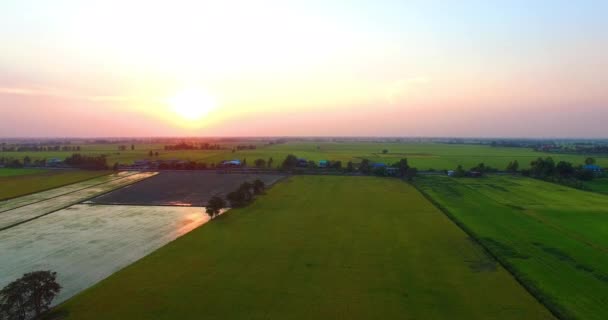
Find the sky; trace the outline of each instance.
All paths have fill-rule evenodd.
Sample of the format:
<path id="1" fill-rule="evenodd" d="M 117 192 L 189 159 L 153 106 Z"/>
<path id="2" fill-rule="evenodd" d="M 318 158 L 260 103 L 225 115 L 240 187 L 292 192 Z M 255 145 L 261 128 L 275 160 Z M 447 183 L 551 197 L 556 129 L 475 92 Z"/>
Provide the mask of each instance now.
<path id="1" fill-rule="evenodd" d="M 608 18 L 608 1 L 542 1 L 407 1 L 287 1 L 62 1 L 4 0 L 0 2 L 0 137 L 69 137 L 186 136 L 446 136 L 485 137 L 608 137 Z"/>

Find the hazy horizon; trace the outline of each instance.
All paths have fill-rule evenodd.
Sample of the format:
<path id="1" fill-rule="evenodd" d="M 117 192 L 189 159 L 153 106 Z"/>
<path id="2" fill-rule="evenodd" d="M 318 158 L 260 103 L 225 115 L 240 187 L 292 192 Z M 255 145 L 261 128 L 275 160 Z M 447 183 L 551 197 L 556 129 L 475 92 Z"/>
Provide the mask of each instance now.
<path id="1" fill-rule="evenodd" d="M 608 138 L 604 125 L 608 115 L 608 1 L 510 1 L 506 2 L 464 1 L 457 4 L 438 1 L 355 1 L 327 3 L 323 1 L 175 1 L 162 3 L 107 1 L 61 1 L 3 1 L 0 8 L 0 138 L 130 137 L 367 137 Z"/>

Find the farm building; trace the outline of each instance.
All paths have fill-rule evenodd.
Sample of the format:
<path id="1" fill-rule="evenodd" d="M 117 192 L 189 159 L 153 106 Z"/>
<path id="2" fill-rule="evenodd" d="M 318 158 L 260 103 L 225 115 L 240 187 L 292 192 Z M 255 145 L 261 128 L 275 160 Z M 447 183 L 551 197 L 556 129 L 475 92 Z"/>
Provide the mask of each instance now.
<path id="1" fill-rule="evenodd" d="M 240 167 L 242 164 L 240 160 L 225 160 L 220 163 L 220 166 L 225 167 Z"/>
<path id="2" fill-rule="evenodd" d="M 391 167 L 387 167 L 386 170 L 386 174 L 389 176 L 397 176 L 399 172 L 399 168 Z"/>
<path id="3" fill-rule="evenodd" d="M 62 164 L 63 161 L 57 158 L 51 158 L 46 161 L 46 165 L 49 166 L 56 166 Z"/>
<path id="4" fill-rule="evenodd" d="M 386 168 L 387 168 L 387 165 L 383 163 L 373 163 L 372 166 L 373 169 Z"/>
<path id="5" fill-rule="evenodd" d="M 308 161 L 306 159 L 302 158 L 298 158 L 297 163 L 297 167 L 307 167 L 308 165 Z"/>
<path id="6" fill-rule="evenodd" d="M 451 177 L 455 176 L 456 172 L 453 170 L 448 170 L 447 173 L 447 175 Z"/>
<path id="7" fill-rule="evenodd" d="M 467 174 L 468 177 L 480 177 L 482 176 L 482 172 L 478 171 L 469 171 Z"/>
<path id="8" fill-rule="evenodd" d="M 602 170 L 600 166 L 591 164 L 589 165 L 587 165 L 583 166 L 583 169 L 586 170 L 598 173 L 602 172 Z"/>
<path id="9" fill-rule="evenodd" d="M 327 168 L 329 165 L 329 161 L 327 160 L 320 160 L 318 165 L 320 169 L 321 168 Z"/>

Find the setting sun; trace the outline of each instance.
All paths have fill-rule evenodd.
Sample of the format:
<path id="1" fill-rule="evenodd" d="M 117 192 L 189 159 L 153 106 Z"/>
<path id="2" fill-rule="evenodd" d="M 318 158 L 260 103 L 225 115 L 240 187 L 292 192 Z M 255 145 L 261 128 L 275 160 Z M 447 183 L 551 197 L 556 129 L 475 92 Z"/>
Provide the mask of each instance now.
<path id="1" fill-rule="evenodd" d="M 187 89 L 179 92 L 169 99 L 168 103 L 174 113 L 186 120 L 195 121 L 199 120 L 214 110 L 217 106 L 216 100 L 208 93 L 200 89 Z"/>

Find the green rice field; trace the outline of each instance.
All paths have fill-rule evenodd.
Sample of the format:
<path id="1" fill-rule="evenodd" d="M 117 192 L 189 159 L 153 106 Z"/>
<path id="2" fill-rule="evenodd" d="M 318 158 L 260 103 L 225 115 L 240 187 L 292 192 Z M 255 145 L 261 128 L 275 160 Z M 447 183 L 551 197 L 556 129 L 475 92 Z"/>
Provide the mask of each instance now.
<path id="1" fill-rule="evenodd" d="M 440 176 L 417 177 L 416 185 L 429 196 L 496 256 L 533 292 L 562 319 L 608 319 L 608 227 L 608 196 L 579 190 L 528 178 L 504 176 L 456 179 Z"/>
<path id="2" fill-rule="evenodd" d="M 21 168 L 17 169 L 7 168 L 0 168 L 0 178 L 3 177 L 21 176 L 24 175 L 34 174 L 47 172 L 48 171 L 44 169 L 30 168 Z"/>
<path id="3" fill-rule="evenodd" d="M 398 180 L 366 177 L 298 176 L 279 183 L 248 207 L 232 210 L 208 224 L 189 233 L 118 272 L 59 306 L 51 317 L 74 319 L 417 319 L 551 319 L 552 315 L 458 227 L 411 186 Z"/>
<path id="4" fill-rule="evenodd" d="M 608 178 L 597 178 L 590 181 L 588 181 L 584 182 L 585 187 L 594 192 L 602 193 L 604 194 L 608 194 Z"/>
<path id="5" fill-rule="evenodd" d="M 93 178 L 109 174 L 109 171 L 62 170 L 21 169 L 0 169 L 0 200 L 4 200 L 49 189 L 58 187 Z"/>
<path id="6" fill-rule="evenodd" d="M 231 148 L 234 143 L 223 145 L 229 149 L 215 150 L 199 150 L 165 151 L 162 144 L 146 144 L 136 145 L 136 150 L 117 151 L 118 145 L 109 144 L 89 145 L 83 145 L 80 153 L 94 155 L 105 154 L 110 165 L 116 162 L 123 164 L 131 164 L 134 160 L 151 159 L 159 159 L 163 160 L 176 159 L 210 163 L 217 163 L 229 159 L 247 159 L 250 167 L 257 158 L 266 159 L 272 157 L 274 161 L 273 166 L 279 166 L 282 160 L 289 154 L 315 161 L 324 160 L 341 160 L 344 166 L 348 161 L 359 162 L 364 158 L 376 162 L 393 163 L 402 158 L 407 158 L 412 166 L 423 170 L 434 169 L 439 170 L 452 169 L 460 165 L 469 168 L 473 167 L 482 162 L 490 166 L 503 170 L 511 160 L 518 160 L 521 168 L 527 167 L 531 161 L 539 157 L 551 156 L 558 161 L 562 160 L 571 162 L 576 165 L 581 164 L 587 156 L 583 155 L 561 154 L 553 154 L 538 152 L 525 148 L 492 147 L 487 145 L 473 145 L 429 143 L 386 143 L 364 142 L 290 142 L 282 144 L 258 144 L 258 148 L 254 150 L 243 150 L 232 153 Z M 5 152 L 3 156 L 21 159 L 28 154 L 32 159 L 42 158 L 64 158 L 74 153 L 70 151 L 59 151 L 55 152 Z M 594 156 L 600 166 L 608 166 L 608 156 Z M 159 152 L 159 157 L 148 157 L 148 151 Z M 389 151 L 385 154 L 381 153 L 384 149 Z"/>

